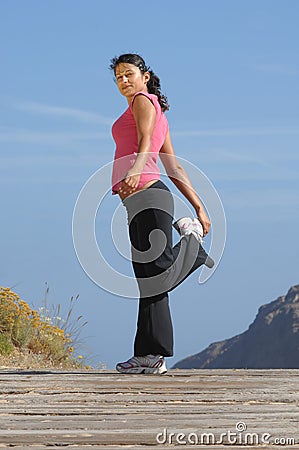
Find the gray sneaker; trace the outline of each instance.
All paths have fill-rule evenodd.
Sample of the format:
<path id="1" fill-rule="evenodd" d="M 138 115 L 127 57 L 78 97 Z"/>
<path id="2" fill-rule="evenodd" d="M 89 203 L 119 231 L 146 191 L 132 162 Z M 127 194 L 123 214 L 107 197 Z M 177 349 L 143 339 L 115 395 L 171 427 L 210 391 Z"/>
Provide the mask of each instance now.
<path id="1" fill-rule="evenodd" d="M 148 355 L 144 356 L 133 356 L 128 360 L 124 362 L 118 363 L 116 366 L 116 370 L 121 373 L 138 374 L 163 374 L 167 372 L 165 361 L 163 356 L 157 355 Z"/>

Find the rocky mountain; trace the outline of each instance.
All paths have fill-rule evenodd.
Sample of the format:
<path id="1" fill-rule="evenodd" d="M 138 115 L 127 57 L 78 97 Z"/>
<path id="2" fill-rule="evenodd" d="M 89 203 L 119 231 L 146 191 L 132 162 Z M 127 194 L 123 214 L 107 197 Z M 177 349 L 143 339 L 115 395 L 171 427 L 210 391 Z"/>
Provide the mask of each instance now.
<path id="1" fill-rule="evenodd" d="M 204 350 L 192 356 L 190 356 L 178 362 L 173 368 L 189 369 L 192 368 L 210 369 L 217 368 L 252 368 L 256 369 L 275 368 L 299 368 L 299 285 L 292 286 L 287 294 L 271 302 L 260 307 L 257 315 L 254 321 L 245 332 L 229 339 L 219 342 L 213 343 Z"/>

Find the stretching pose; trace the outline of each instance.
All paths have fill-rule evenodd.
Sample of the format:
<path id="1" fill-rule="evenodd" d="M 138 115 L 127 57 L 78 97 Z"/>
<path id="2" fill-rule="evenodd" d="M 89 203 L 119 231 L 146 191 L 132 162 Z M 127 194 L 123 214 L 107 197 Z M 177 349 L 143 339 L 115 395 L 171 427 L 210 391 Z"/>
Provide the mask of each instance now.
<path id="1" fill-rule="evenodd" d="M 167 120 L 164 112 L 169 109 L 167 98 L 161 94 L 159 78 L 146 65 L 142 57 L 136 54 L 124 54 L 112 59 L 110 67 L 113 71 L 119 92 L 127 98 L 128 108 L 113 124 L 112 132 L 116 145 L 112 177 L 112 193 L 119 195 L 127 213 L 133 267 L 140 293 L 137 329 L 134 345 L 134 355 L 129 360 L 116 364 L 117 371 L 124 373 L 148 373 L 161 374 L 167 371 L 164 357 L 173 356 L 173 333 L 168 293 L 196 269 L 204 264 L 211 268 L 215 264 L 202 247 L 202 239 L 210 231 L 210 222 L 202 203 L 195 191 L 182 165 L 177 161 L 172 144 Z M 195 218 L 185 217 L 173 222 L 174 203 L 170 190 L 160 179 L 160 173 L 157 162 L 159 156 L 170 179 L 195 209 Z M 182 237 L 174 247 L 172 240 L 172 225 Z"/>

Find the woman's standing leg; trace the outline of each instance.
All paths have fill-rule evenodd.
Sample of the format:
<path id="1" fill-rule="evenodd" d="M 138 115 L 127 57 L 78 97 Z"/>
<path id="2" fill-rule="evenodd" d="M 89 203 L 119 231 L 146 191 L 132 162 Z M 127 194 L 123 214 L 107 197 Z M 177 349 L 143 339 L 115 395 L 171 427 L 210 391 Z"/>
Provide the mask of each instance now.
<path id="1" fill-rule="evenodd" d="M 173 330 L 169 304 L 168 292 L 164 292 L 154 296 L 139 299 L 139 307 L 137 325 L 137 330 L 134 345 L 134 356 L 142 356 L 150 354 L 165 356 L 173 356 Z M 130 239 L 132 246 L 132 259 L 134 271 L 137 280 L 146 278 L 150 272 L 149 263 L 145 263 L 134 261 L 134 250 L 145 251 L 149 249 L 149 236 L 152 230 L 157 229 L 159 226 L 156 221 L 156 214 L 151 210 L 148 209 L 141 212 L 133 218 L 129 226 Z M 170 222 L 165 226 L 171 230 L 172 218 L 165 216 L 163 221 Z M 169 245 L 172 246 L 172 239 Z"/>
<path id="2" fill-rule="evenodd" d="M 166 293 L 155 297 L 151 297 L 139 300 L 139 309 L 138 314 L 137 329 L 134 344 L 134 356 L 142 356 L 150 354 L 164 356 L 166 357 L 173 356 L 173 330 L 169 304 L 168 294 Z"/>

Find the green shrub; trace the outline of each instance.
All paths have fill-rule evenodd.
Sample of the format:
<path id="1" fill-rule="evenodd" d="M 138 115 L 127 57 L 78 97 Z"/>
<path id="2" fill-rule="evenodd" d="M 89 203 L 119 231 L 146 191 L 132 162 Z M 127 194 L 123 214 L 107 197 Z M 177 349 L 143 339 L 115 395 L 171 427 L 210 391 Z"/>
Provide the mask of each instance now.
<path id="1" fill-rule="evenodd" d="M 14 347 L 10 341 L 10 340 L 9 336 L 2 332 L 0 332 L 0 355 L 8 355 L 12 353 L 14 349 Z"/>

